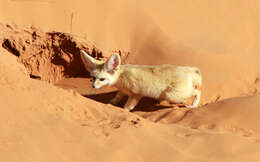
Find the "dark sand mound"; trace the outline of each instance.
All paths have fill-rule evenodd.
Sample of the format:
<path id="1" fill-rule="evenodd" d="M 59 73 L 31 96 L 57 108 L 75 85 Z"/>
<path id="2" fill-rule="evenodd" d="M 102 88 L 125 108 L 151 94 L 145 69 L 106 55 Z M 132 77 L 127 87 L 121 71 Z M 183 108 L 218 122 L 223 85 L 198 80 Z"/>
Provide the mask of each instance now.
<path id="1" fill-rule="evenodd" d="M 25 66 L 31 77 L 53 83 L 65 77 L 86 76 L 87 72 L 85 70 L 79 55 L 79 51 L 83 49 L 91 55 L 97 59 L 103 58 L 103 53 L 93 45 L 82 38 L 77 37 L 70 34 L 57 32 L 44 32 L 39 29 L 32 26 L 30 27 L 26 27 L 21 29 L 14 25 L 7 24 L 0 26 L 0 30 L 2 31 L 2 47 L 4 48 L 14 55 L 18 57 L 19 62 L 21 62 Z"/>

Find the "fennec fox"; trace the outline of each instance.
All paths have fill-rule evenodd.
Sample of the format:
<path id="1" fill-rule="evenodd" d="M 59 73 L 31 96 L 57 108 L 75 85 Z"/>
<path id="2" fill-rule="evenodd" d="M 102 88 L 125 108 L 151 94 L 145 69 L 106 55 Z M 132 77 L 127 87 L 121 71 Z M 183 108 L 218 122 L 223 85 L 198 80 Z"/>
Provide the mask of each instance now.
<path id="1" fill-rule="evenodd" d="M 124 95 L 128 95 L 128 99 L 124 107 L 127 110 L 132 110 L 143 96 L 149 97 L 160 100 L 166 100 L 172 103 L 182 104 L 186 102 L 186 100 L 192 97 L 195 97 L 192 104 L 186 107 L 193 108 L 198 106 L 200 99 L 201 92 L 200 91 L 202 83 L 202 78 L 199 69 L 194 67 L 182 66 L 177 66 L 166 64 L 154 66 L 138 65 L 130 65 L 132 64 L 121 65 L 121 61 L 120 56 L 116 53 L 111 56 L 106 62 L 97 60 L 88 55 L 88 54 L 81 49 L 81 58 L 86 68 L 91 74 L 93 78 L 93 88 L 99 88 L 106 85 L 113 86 L 119 89 L 119 91 L 116 96 L 116 97 L 111 100 L 111 103 L 116 104 L 121 100 Z"/>

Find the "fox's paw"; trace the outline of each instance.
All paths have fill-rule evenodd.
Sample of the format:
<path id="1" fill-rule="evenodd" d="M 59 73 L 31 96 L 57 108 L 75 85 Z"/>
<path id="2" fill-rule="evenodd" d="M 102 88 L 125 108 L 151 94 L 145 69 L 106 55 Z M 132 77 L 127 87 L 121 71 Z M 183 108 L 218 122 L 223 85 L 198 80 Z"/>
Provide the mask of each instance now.
<path id="1" fill-rule="evenodd" d="M 185 107 L 190 108 L 197 108 L 199 106 L 195 105 L 188 105 Z"/>
<path id="2" fill-rule="evenodd" d="M 124 108 L 125 111 L 130 112 L 130 110 L 128 108 Z"/>
<path id="3" fill-rule="evenodd" d="M 129 112 L 133 110 L 135 107 L 133 106 L 129 106 L 131 107 L 124 107 L 124 110 L 129 111 Z"/>

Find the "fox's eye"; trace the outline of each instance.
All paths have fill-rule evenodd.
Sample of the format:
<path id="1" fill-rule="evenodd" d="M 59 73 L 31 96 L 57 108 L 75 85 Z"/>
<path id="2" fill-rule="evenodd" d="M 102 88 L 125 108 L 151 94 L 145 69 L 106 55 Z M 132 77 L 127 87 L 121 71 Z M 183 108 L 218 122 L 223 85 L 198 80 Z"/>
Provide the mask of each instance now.
<path id="1" fill-rule="evenodd" d="M 104 81 L 106 79 L 104 78 L 100 78 L 100 81 Z"/>

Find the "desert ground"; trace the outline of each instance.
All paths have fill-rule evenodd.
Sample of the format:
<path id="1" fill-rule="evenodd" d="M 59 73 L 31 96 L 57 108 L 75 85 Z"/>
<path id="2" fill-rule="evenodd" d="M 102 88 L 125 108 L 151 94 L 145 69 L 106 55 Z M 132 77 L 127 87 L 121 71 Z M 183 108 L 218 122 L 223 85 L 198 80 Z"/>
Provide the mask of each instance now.
<path id="1" fill-rule="evenodd" d="M 214 162 L 260 162 L 260 48 L 259 44 L 260 40 L 260 13 L 260 2 L 256 0 L 244 1 L 240 0 L 196 1 L 184 0 L 140 1 L 121 0 L 101 1 L 79 0 L 74 1 L 64 0 L 0 0 L 0 131 L 0 162 L 84 162 L 88 161 L 107 162 Z M 98 59 L 105 60 L 114 52 L 120 52 L 124 64 L 154 65 L 165 64 L 192 66 L 200 68 L 203 77 L 202 96 L 200 104 L 198 108 L 191 109 L 157 101 L 149 98 L 143 98 L 133 111 L 127 112 L 122 108 L 126 98 L 118 105 L 109 104 L 109 100 L 115 95 L 117 89 L 110 87 L 104 87 L 100 89 L 93 89 L 89 74 L 85 69 L 79 54 L 81 49 L 86 50 L 89 54 Z"/>

